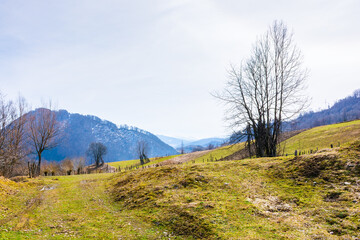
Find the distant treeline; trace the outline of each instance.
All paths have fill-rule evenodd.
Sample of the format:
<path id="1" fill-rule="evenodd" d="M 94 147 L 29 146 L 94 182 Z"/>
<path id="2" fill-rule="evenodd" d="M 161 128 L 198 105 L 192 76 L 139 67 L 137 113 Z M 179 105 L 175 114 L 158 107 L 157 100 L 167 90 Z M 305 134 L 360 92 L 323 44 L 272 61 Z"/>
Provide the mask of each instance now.
<path id="1" fill-rule="evenodd" d="M 331 107 L 327 109 L 316 112 L 311 111 L 300 115 L 298 118 L 290 122 L 283 122 L 283 131 L 289 131 L 305 129 L 325 125 L 332 124 L 360 119 L 360 89 L 358 89 L 350 96 L 343 99 L 339 100 Z"/>

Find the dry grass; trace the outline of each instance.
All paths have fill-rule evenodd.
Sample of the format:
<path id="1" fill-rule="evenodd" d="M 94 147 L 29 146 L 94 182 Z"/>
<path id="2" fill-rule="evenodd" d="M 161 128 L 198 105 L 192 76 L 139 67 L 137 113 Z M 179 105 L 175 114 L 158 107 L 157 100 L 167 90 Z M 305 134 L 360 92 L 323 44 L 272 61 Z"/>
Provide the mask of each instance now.
<path id="1" fill-rule="evenodd" d="M 360 139 L 360 120 L 324 126 L 316 127 L 306 131 L 300 133 L 281 143 L 280 149 L 285 148 L 285 154 L 294 154 L 295 150 L 299 152 L 307 152 L 311 150 L 315 151 L 317 149 L 330 148 L 331 144 L 335 147 L 341 146 L 346 144 Z"/>
<path id="2" fill-rule="evenodd" d="M 360 216 L 359 212 L 360 192 L 360 143 L 356 142 L 346 147 L 324 150 L 315 154 L 292 157 L 249 159 L 238 161 L 228 161 L 162 166 L 155 168 L 141 169 L 113 174 L 91 174 L 87 175 L 39 178 L 18 183 L 0 178 L 0 185 L 6 194 L 0 200 L 0 239 L 356 239 L 360 230 Z"/>

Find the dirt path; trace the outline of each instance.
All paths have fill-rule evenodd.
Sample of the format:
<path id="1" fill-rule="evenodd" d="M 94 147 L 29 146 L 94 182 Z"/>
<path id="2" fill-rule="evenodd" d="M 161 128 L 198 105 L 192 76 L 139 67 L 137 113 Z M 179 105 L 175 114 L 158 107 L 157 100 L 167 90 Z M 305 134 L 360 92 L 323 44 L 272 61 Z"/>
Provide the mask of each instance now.
<path id="1" fill-rule="evenodd" d="M 185 154 L 178 156 L 168 160 L 166 160 L 157 164 L 157 165 L 161 166 L 168 165 L 179 164 L 187 162 L 193 160 L 202 156 L 211 151 L 212 150 L 204 150 L 206 151 L 201 151 Z"/>

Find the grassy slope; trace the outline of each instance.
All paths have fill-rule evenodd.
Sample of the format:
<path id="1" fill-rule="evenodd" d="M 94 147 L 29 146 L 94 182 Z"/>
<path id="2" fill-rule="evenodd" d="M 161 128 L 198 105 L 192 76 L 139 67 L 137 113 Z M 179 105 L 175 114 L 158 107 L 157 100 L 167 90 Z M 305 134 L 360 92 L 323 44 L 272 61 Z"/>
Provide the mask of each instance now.
<path id="1" fill-rule="evenodd" d="M 205 162 L 212 160 L 217 160 L 230 155 L 240 150 L 244 147 L 244 143 L 238 143 L 240 144 L 236 144 L 215 149 L 212 151 L 192 161 L 187 162 L 188 164 Z M 107 163 L 111 166 L 118 168 L 120 166 L 123 170 L 125 167 L 129 167 L 135 165 L 139 163 L 139 162 L 138 158 L 137 160 L 133 160 L 121 161 Z M 143 165 L 145 166 L 154 164 L 162 162 L 176 157 L 181 155 L 172 155 L 174 156 L 169 156 L 157 158 L 151 158 L 149 163 Z"/>
<path id="2" fill-rule="evenodd" d="M 302 151 L 317 150 L 315 149 L 330 148 L 331 143 L 335 147 L 360 139 L 360 120 L 356 120 L 354 121 L 329 125 L 317 127 L 307 130 L 296 135 L 290 138 L 285 141 L 280 145 L 280 149 L 285 149 L 284 154 L 294 154 L 294 150 Z M 245 143 L 238 143 L 240 144 L 231 145 L 216 149 L 199 158 L 194 161 L 196 162 L 205 162 L 211 159 L 219 159 L 230 155 L 244 148 Z"/>
<path id="3" fill-rule="evenodd" d="M 294 154 L 294 150 L 302 151 L 317 150 L 315 149 L 329 148 L 331 143 L 335 146 L 341 145 L 359 139 L 360 133 L 360 120 L 317 127 L 303 132 L 288 139 L 281 144 L 280 149 L 285 148 L 284 154 Z M 245 143 L 239 143 L 237 144 L 218 148 L 188 163 L 197 163 L 220 159 L 230 155 L 244 148 Z M 122 168 L 131 166 L 139 163 L 139 160 L 128 160 L 126 161 L 110 162 L 109 165 L 118 168 L 119 166 Z M 150 163 L 145 165 L 148 165 L 161 162 L 175 157 L 180 155 L 176 155 L 159 158 L 152 158 Z"/>
<path id="4" fill-rule="evenodd" d="M 140 160 L 138 159 L 134 160 L 128 160 L 124 161 L 110 162 L 106 164 L 110 164 L 109 165 L 117 168 L 120 166 L 122 170 L 123 168 L 133 166 L 140 163 Z M 173 156 L 159 157 L 155 158 L 151 158 L 149 163 L 143 165 L 145 166 L 154 164 L 170 159 L 180 155 L 171 155 Z"/>
<path id="5" fill-rule="evenodd" d="M 360 144 L 358 143 L 348 148 L 336 149 L 294 159 L 290 157 L 271 158 L 218 162 L 206 162 L 207 159 L 224 157 L 241 148 L 241 144 L 215 150 L 188 164 L 136 170 L 113 174 L 98 174 L 40 178 L 18 183 L 0 178 L 0 239 L 150 239 L 191 239 L 196 238 L 221 239 L 350 239 L 359 235 L 360 229 L 359 203 L 360 199 Z M 311 129 L 287 140 L 286 147 L 290 153 L 297 148 L 297 144 L 302 144 L 302 150 L 327 147 L 336 139 L 342 143 L 359 138 L 360 120 Z M 55 189 L 41 191 L 44 185 Z M 155 161 L 162 161 L 167 159 L 161 158 Z"/>
<path id="6" fill-rule="evenodd" d="M 244 148 L 245 144 L 246 143 L 237 143 L 239 144 L 230 145 L 215 149 L 212 151 L 192 161 L 188 162 L 189 163 L 198 163 L 205 162 L 213 160 L 218 160 L 222 158 L 226 157 Z"/>
<path id="7" fill-rule="evenodd" d="M 340 145 L 353 141 L 360 139 L 360 120 L 354 121 L 336 124 L 324 126 L 316 127 L 309 130 L 303 132 L 287 140 L 281 144 L 281 149 L 285 148 L 285 153 L 294 154 L 294 150 L 302 151 L 306 151 L 319 149 L 324 148 L 329 148 L 332 143 L 334 147 Z"/>
<path id="8" fill-rule="evenodd" d="M 5 197 L 0 198 L 0 239 L 91 239 L 192 239 L 197 238 L 218 239 L 348 239 L 358 234 L 360 227 L 359 202 L 360 144 L 356 144 L 351 150 L 342 149 L 294 159 L 289 157 L 188 164 L 136 170 L 113 174 L 98 174 L 41 178 L 22 183 L 2 183 L 10 188 Z M 55 187 L 54 189 L 42 191 L 43 186 Z"/>
<path id="9" fill-rule="evenodd" d="M 115 177 L 115 186 L 112 192 L 116 201 L 122 203 L 123 210 L 130 213 L 135 212 L 142 216 L 143 220 L 171 233 L 175 236 L 187 239 L 197 238 L 218 239 L 338 239 L 342 238 L 347 239 L 358 235 L 360 228 L 359 202 L 360 198 L 358 185 L 360 172 L 359 151 L 344 151 L 339 152 L 320 153 L 295 160 L 289 157 L 277 158 L 270 158 L 175 166 L 137 171 L 130 174 L 122 174 Z M 351 169 L 346 167 L 350 160 L 355 167 Z"/>

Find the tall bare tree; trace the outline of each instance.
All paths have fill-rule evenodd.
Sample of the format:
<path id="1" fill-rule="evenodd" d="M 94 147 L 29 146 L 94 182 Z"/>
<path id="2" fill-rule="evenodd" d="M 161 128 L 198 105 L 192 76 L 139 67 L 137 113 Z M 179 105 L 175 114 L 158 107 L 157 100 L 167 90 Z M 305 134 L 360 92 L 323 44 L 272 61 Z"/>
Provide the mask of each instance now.
<path id="1" fill-rule="evenodd" d="M 300 51 L 293 42 L 293 34 L 289 32 L 285 24 L 282 22 L 275 21 L 269 28 L 266 34 L 260 37 L 253 47 L 251 56 L 238 68 L 231 66 L 229 73 L 229 79 L 223 92 L 213 94 L 218 98 L 224 101 L 228 107 L 227 118 L 231 122 L 231 126 L 236 129 L 245 129 L 249 125 L 252 131 L 243 131 L 250 135 L 254 141 L 256 154 L 258 157 L 269 156 L 276 156 L 277 152 L 277 147 L 281 130 L 282 122 L 290 119 L 306 107 L 307 99 L 303 96 L 304 84 L 308 73 L 302 67 L 302 55 Z"/>
<path id="2" fill-rule="evenodd" d="M 185 152 L 184 148 L 184 144 L 182 140 L 180 150 L 180 154 L 184 154 Z"/>
<path id="3" fill-rule="evenodd" d="M 25 99 L 19 96 L 18 100 L 16 102 L 8 101 L 0 94 L 0 175 L 3 175 L 7 177 L 11 177 L 13 173 L 16 166 L 20 164 L 27 154 L 25 142 L 25 126 L 26 120 L 24 115 L 25 111 L 26 105 Z"/>
<path id="4" fill-rule="evenodd" d="M 56 113 L 51 110 L 51 103 L 49 109 L 41 108 L 37 109 L 33 112 L 28 114 L 27 119 L 27 130 L 30 143 L 33 149 L 35 154 L 37 155 L 38 161 L 36 165 L 35 176 L 40 174 L 41 165 L 42 157 L 42 153 L 47 150 L 54 148 L 58 145 L 61 131 L 61 127 L 59 123 L 56 118 Z"/>
<path id="5" fill-rule="evenodd" d="M 99 142 L 94 142 L 90 144 L 87 151 L 87 155 L 91 157 L 95 163 L 96 167 L 98 167 L 104 164 L 103 156 L 107 154 L 107 147 L 103 144 Z"/>

